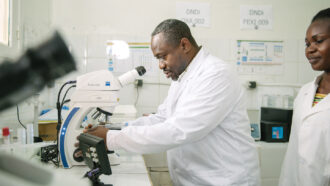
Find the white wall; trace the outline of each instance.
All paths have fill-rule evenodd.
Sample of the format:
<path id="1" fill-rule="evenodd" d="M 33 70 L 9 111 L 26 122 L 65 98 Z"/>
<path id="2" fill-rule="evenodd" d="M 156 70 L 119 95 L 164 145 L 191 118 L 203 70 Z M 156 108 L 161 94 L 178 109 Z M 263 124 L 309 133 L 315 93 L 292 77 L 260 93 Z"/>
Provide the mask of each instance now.
<path id="1" fill-rule="evenodd" d="M 247 94 L 251 99 L 249 99 L 249 107 L 258 107 L 260 96 L 264 93 L 280 90 L 278 94 L 289 92 L 295 94 L 296 90 L 287 85 L 281 88 L 268 86 L 262 88 L 262 83 L 267 85 L 271 83 L 282 84 L 302 84 L 312 80 L 318 73 L 312 71 L 304 55 L 304 43 L 305 31 L 316 12 L 330 5 L 329 0 L 296 0 L 284 1 L 273 0 L 269 1 L 255 0 L 249 1 L 239 0 L 234 1 L 218 0 L 190 1 L 193 2 L 208 2 L 211 6 L 211 28 L 191 28 L 196 40 L 215 55 L 235 65 L 236 39 L 275 40 L 284 40 L 285 63 L 281 66 L 273 66 L 281 72 L 270 74 L 265 73 L 239 74 L 243 83 L 249 80 L 254 80 L 261 84 L 260 88 L 256 90 L 249 90 Z M 80 73 L 101 69 L 106 67 L 105 49 L 104 44 L 107 39 L 123 39 L 127 41 L 150 41 L 150 34 L 156 25 L 166 18 L 175 18 L 175 7 L 177 1 L 173 0 L 164 1 L 154 0 L 129 1 L 101 0 L 95 1 L 83 0 L 55 0 L 52 5 L 52 22 L 53 26 L 61 29 L 66 35 L 80 63 Z M 269 31 L 259 30 L 239 30 L 240 5 L 273 5 L 273 30 Z M 155 111 L 158 104 L 162 102 L 169 86 L 163 85 L 153 85 L 145 84 L 140 91 L 139 101 L 137 103 L 139 113 Z M 136 91 L 133 87 L 127 87 L 122 94 L 122 103 L 135 103 Z M 167 83 L 160 71 L 158 82 Z M 85 57 L 83 51 L 87 51 Z"/>
<path id="2" fill-rule="evenodd" d="M 193 34 L 198 42 L 214 54 L 235 66 L 236 39 L 263 40 L 284 40 L 285 64 L 279 67 L 280 73 L 274 74 L 261 73 L 247 74 L 239 74 L 243 83 L 249 80 L 256 80 L 261 86 L 255 90 L 248 90 L 246 94 L 249 98 L 249 107 L 258 107 L 261 94 L 276 91 L 280 94 L 288 92 L 295 94 L 297 89 L 286 85 L 281 87 L 267 86 L 262 85 L 301 84 L 311 81 L 318 72 L 313 72 L 304 56 L 304 43 L 305 31 L 316 12 L 330 6 L 330 0 L 292 0 L 288 1 L 280 0 L 252 0 L 248 1 L 244 0 L 191 0 L 190 2 L 208 2 L 211 6 L 211 28 L 191 28 Z M 175 18 L 175 8 L 177 0 L 141 0 L 137 1 L 121 0 L 51 0 L 47 1 L 41 0 L 24 0 L 25 17 L 25 21 L 29 26 L 30 32 L 35 34 L 26 35 L 25 40 L 31 43 L 39 35 L 44 35 L 48 27 L 59 29 L 64 35 L 78 63 L 78 71 L 56 81 L 55 88 L 45 90 L 41 96 L 46 106 L 55 106 L 55 100 L 58 88 L 63 82 L 69 79 L 74 79 L 77 75 L 91 71 L 106 68 L 107 62 L 105 54 L 105 41 L 109 39 L 121 39 L 131 42 L 137 41 L 142 42 L 149 42 L 151 33 L 156 25 L 165 19 Z M 239 20 L 240 16 L 240 5 L 273 5 L 273 30 L 268 31 L 260 30 L 240 30 Z M 139 99 L 137 103 L 139 114 L 147 112 L 154 112 L 159 104 L 163 101 L 167 93 L 169 81 L 164 78 L 163 74 L 159 71 L 159 76 L 151 80 L 160 84 L 144 84 L 139 91 Z M 132 85 L 121 90 L 121 104 L 134 104 L 137 96 L 136 90 Z"/>
<path id="3" fill-rule="evenodd" d="M 19 52 L 20 46 L 20 42 L 18 41 L 20 37 L 20 34 L 12 34 L 15 33 L 21 29 L 20 23 L 21 19 L 20 2 L 16 1 L 9 1 L 9 7 L 11 7 L 11 9 L 9 11 L 9 17 L 10 17 L 8 30 L 9 32 L 9 46 L 1 44 L 0 45 L 0 58 L 2 62 L 3 58 L 9 59 L 7 58 L 12 58 L 18 54 Z"/>

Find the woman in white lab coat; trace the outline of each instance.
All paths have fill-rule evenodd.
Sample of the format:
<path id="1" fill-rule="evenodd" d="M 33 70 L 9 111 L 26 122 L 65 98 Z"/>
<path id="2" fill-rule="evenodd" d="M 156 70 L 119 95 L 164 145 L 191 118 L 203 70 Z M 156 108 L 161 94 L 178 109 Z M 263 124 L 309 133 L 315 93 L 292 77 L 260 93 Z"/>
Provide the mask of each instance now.
<path id="1" fill-rule="evenodd" d="M 292 123 L 292 129 L 289 143 L 282 169 L 279 186 L 326 186 L 330 185 L 330 94 L 330 8 L 319 12 L 313 19 L 307 30 L 305 39 L 306 45 L 305 54 L 313 70 L 324 71 L 321 75 L 316 77 L 314 81 L 307 84 L 302 87 L 294 103 L 294 111 Z"/>

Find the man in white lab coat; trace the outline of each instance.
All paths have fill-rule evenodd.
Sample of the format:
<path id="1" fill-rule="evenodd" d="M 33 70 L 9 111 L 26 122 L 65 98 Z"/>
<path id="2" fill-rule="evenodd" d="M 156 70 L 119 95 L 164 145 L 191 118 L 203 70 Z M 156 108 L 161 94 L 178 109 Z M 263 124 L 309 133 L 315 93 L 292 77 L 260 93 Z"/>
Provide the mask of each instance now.
<path id="1" fill-rule="evenodd" d="M 330 186 L 330 7 L 316 14 L 307 30 L 305 39 L 306 45 L 305 54 L 313 70 L 324 72 L 313 81 L 303 86 L 295 100 L 294 105 L 294 112 L 292 122 L 292 127 L 289 144 L 283 164 L 280 179 L 279 186 Z"/>
<path id="2" fill-rule="evenodd" d="M 146 117 L 142 117 L 132 122 L 125 128 L 120 131 L 109 131 L 100 127 L 85 131 L 106 139 L 108 149 L 114 150 L 121 149 L 141 154 L 167 151 L 168 168 L 174 185 L 179 186 L 200 186 L 204 185 L 223 186 L 259 186 L 259 170 L 257 150 L 254 141 L 250 133 L 250 127 L 245 104 L 243 89 L 236 75 L 227 63 L 207 53 L 203 48 L 198 46 L 191 34 L 189 28 L 184 22 L 169 18 L 158 25 L 152 34 L 151 47 L 153 54 L 159 61 L 159 66 L 168 78 L 173 79 L 166 100 L 159 107 L 157 113 Z"/>

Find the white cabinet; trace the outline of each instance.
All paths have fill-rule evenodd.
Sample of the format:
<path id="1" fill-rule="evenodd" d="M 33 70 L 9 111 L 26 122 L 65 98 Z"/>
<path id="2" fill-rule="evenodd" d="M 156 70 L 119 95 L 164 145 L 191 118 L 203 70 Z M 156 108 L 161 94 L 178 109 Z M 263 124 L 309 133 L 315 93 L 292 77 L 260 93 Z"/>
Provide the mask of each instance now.
<path id="1" fill-rule="evenodd" d="M 166 152 L 162 153 L 152 154 L 149 154 L 143 155 L 149 174 L 153 184 L 153 186 L 172 186 L 172 184 L 170 176 L 168 171 L 167 162 Z"/>
<path id="2" fill-rule="evenodd" d="M 261 179 L 262 186 L 278 186 L 279 176 L 280 176 L 281 168 L 284 158 L 288 143 L 269 143 L 261 141 L 257 142 L 256 142 L 258 150 L 260 167 Z"/>
<path id="3" fill-rule="evenodd" d="M 261 141 L 256 142 L 259 156 L 261 179 L 262 186 L 278 186 L 278 184 L 282 163 L 283 162 L 287 146 L 288 143 L 269 143 Z M 171 182 L 167 167 L 166 153 L 161 153 L 157 154 L 149 154 L 143 156 L 154 186 L 170 186 Z"/>

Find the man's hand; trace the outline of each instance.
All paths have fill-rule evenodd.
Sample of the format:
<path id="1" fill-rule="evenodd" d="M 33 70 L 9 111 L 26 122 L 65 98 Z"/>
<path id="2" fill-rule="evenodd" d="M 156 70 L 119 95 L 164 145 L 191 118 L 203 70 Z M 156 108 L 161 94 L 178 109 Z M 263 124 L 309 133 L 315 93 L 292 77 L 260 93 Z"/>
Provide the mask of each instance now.
<path id="1" fill-rule="evenodd" d="M 106 128 L 102 126 L 92 127 L 94 126 L 90 124 L 82 131 L 85 133 L 91 134 L 92 135 L 97 136 L 104 139 L 105 145 L 107 141 L 107 133 L 109 129 Z"/>
<path id="2" fill-rule="evenodd" d="M 104 139 L 104 142 L 107 150 L 107 133 L 109 129 L 106 128 L 102 126 L 93 127 L 93 125 L 92 124 L 88 124 L 83 131 L 85 133 L 91 134 L 92 135 L 97 136 Z M 79 147 L 79 142 L 77 143 L 75 143 L 75 147 Z M 76 154 L 78 156 L 82 154 Z M 78 137 L 77 138 L 78 140 Z"/>

